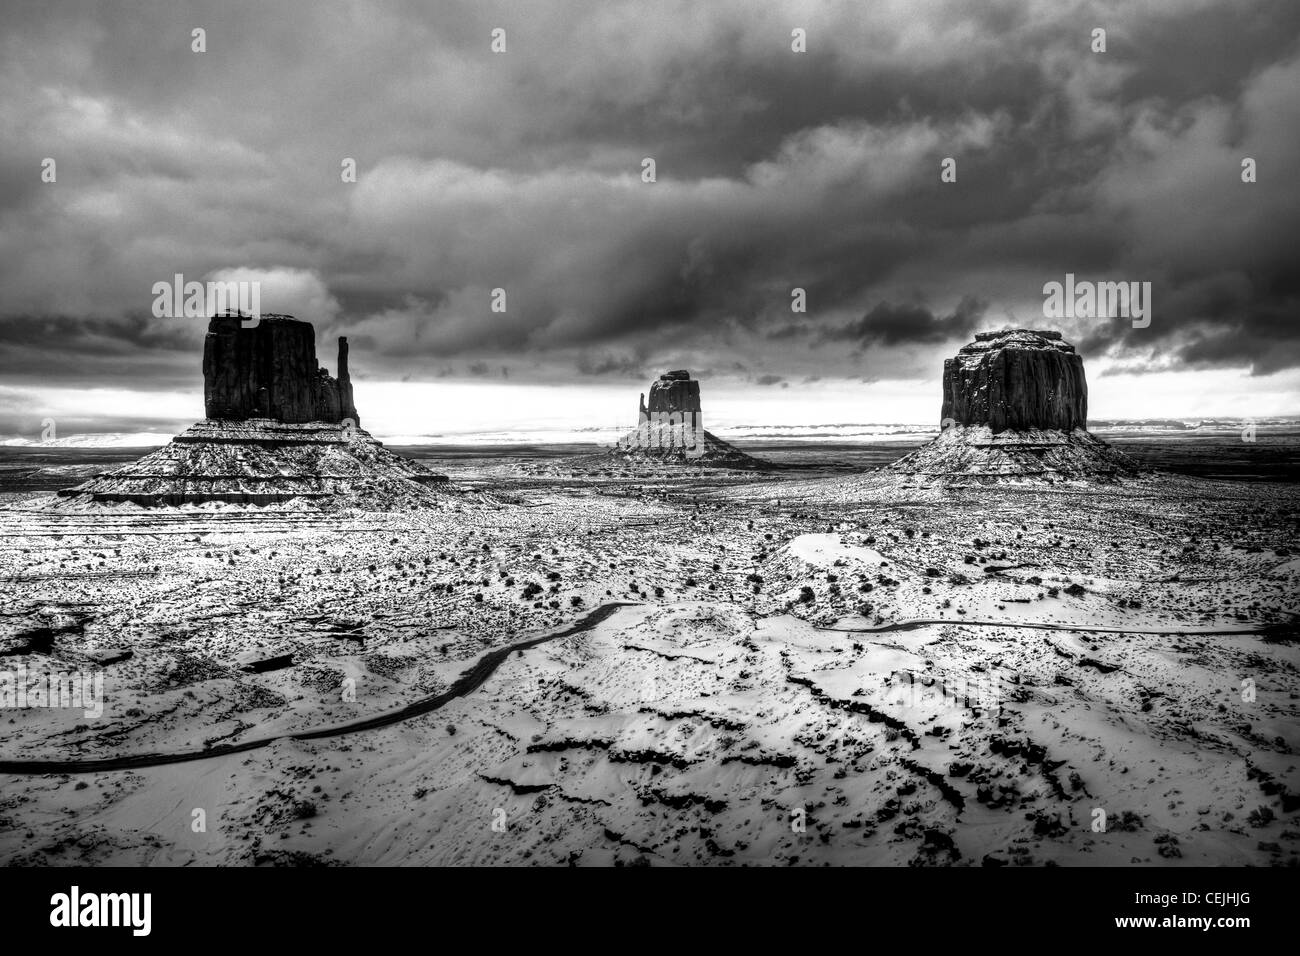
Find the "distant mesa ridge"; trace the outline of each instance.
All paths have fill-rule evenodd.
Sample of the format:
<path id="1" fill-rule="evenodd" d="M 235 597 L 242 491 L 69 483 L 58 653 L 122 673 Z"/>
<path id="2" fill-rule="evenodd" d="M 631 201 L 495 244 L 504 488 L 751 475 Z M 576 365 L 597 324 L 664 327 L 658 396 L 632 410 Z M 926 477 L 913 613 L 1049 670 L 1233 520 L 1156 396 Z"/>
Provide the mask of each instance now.
<path id="1" fill-rule="evenodd" d="M 263 314 L 255 326 L 245 327 L 239 314 L 213 316 L 203 347 L 205 417 L 165 446 L 125 466 L 59 492 L 69 507 L 101 503 L 128 503 L 151 506 L 221 503 L 262 505 L 289 502 L 330 507 L 364 506 L 403 507 L 442 506 L 451 489 L 446 478 L 419 462 L 396 455 L 360 428 L 349 372 L 347 339 L 339 338 L 337 379 L 317 364 L 313 325 L 286 315 Z"/>

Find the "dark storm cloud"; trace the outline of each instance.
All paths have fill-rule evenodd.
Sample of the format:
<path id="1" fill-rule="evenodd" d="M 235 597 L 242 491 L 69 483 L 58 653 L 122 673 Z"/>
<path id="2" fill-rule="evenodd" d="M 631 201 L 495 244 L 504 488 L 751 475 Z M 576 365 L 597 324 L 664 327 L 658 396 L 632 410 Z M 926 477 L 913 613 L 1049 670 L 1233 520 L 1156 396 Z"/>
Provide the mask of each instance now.
<path id="1" fill-rule="evenodd" d="M 1149 329 L 1102 321 L 1074 326 L 1081 352 L 1157 368 L 1246 367 L 1259 374 L 1300 365 L 1292 244 L 1300 226 L 1299 6 L 1291 0 L 1260 0 L 1244 15 L 1232 1 L 1064 4 L 1048 0 L 753 5 L 749 1 L 601 3 L 302 3 L 176 3 L 136 11 L 82 3 L 10 3 L 0 53 L 0 374 L 9 382 L 169 389 L 196 376 L 201 326 L 148 316 L 153 281 L 248 273 L 264 281 L 263 307 L 314 320 L 325 357 L 335 336 L 349 334 L 358 377 L 417 381 L 456 376 L 542 380 L 647 374 L 678 365 L 771 369 L 779 379 L 878 378 L 904 368 L 921 374 L 982 324 L 1041 324 L 1041 285 L 1072 271 L 1099 279 L 1152 281 L 1157 295 Z M 1259 183 L 1240 182 L 1241 157 L 1258 159 Z M 808 29 L 808 53 L 789 51 L 793 26 Z M 1094 26 L 1108 29 L 1108 53 L 1088 50 Z M 40 161 L 58 159 L 58 183 L 40 183 Z M 487 49 L 494 26 L 507 29 L 507 54 Z M 940 182 L 939 162 L 957 158 L 957 183 Z M 208 53 L 190 52 L 192 28 L 206 28 Z M 341 182 L 342 158 L 357 160 L 358 182 Z M 656 160 L 657 183 L 640 182 L 642 158 Z M 805 290 L 807 312 L 791 312 L 792 289 Z M 507 311 L 492 311 L 494 289 L 507 292 Z"/>
<path id="2" fill-rule="evenodd" d="M 200 319 L 170 319 L 161 321 L 135 313 L 114 318 L 94 319 L 58 315 L 9 317 L 0 322 L 0 382 L 55 383 L 80 387 L 129 386 L 147 390 L 183 388 L 193 384 L 193 371 L 182 368 L 180 362 L 192 367 L 207 324 Z"/>
<path id="3" fill-rule="evenodd" d="M 893 305 L 887 302 L 879 303 L 855 322 L 839 327 L 820 330 L 818 342 L 850 342 L 865 345 L 892 345 L 921 342 L 941 342 L 956 337 L 966 337 L 979 325 L 987 309 L 987 303 L 968 297 L 962 299 L 955 310 L 947 316 L 937 316 L 930 309 L 918 304 Z"/>
<path id="4" fill-rule="evenodd" d="M 602 354 L 594 356 L 583 353 L 577 358 L 576 369 L 581 375 L 594 377 L 616 375 L 626 378 L 644 378 L 646 373 L 643 359 L 627 355 Z"/>

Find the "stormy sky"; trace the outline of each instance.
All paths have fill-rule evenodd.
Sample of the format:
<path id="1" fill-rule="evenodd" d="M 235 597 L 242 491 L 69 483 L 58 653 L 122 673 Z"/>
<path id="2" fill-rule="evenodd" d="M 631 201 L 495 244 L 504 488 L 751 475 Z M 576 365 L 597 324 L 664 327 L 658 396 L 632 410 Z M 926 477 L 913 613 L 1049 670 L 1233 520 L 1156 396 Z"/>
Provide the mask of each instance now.
<path id="1" fill-rule="evenodd" d="M 788 0 L 529 2 L 27 2 L 5 0 L 0 60 L 0 436 L 37 436 L 46 416 L 63 432 L 173 431 L 202 416 L 202 319 L 152 315 L 156 281 L 242 278 L 261 282 L 262 308 L 315 322 L 321 359 L 332 371 L 335 337 L 349 336 L 359 411 L 376 434 L 439 434 L 536 422 L 607 425 L 634 418 L 637 394 L 663 369 L 691 368 L 723 419 L 793 423 L 937 421 L 942 361 L 981 328 L 1057 327 L 1085 356 L 1094 419 L 1300 413 L 1300 184 L 1300 5 L 1293 0 L 1048 0 L 792 2 Z M 1152 322 L 1138 329 L 1126 317 L 1044 319 L 1042 286 L 1069 273 L 1086 280 L 1151 282 Z M 792 312 L 792 289 L 806 290 L 806 312 Z M 956 159 L 956 182 L 942 182 L 941 163 Z M 1255 160 L 1257 182 L 1242 182 L 1244 158 Z M 505 312 L 492 311 L 493 289 L 506 290 Z M 794 29 L 806 31 L 806 53 L 792 50 Z M 340 175 L 344 159 L 356 160 L 356 183 Z M 1105 29 L 1106 52 L 1093 52 L 1095 29 Z M 493 30 L 504 30 L 505 52 L 493 52 Z M 643 182 L 644 159 L 654 159 L 655 182 Z M 44 160 L 55 160 L 55 182 L 43 181 Z"/>

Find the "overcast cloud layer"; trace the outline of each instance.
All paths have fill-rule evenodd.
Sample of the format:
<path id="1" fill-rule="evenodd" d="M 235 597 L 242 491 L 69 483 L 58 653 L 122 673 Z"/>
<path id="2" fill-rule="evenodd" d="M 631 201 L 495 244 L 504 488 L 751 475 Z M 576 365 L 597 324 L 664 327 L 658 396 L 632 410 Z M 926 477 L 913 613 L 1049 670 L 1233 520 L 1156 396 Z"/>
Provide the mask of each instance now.
<path id="1" fill-rule="evenodd" d="M 485 2 L 7 3 L 0 44 L 0 350 L 0 434 L 30 430 L 44 390 L 79 388 L 197 394 L 202 320 L 152 317 L 153 283 L 171 278 L 250 277 L 262 282 L 262 308 L 313 320 L 328 364 L 335 335 L 348 334 L 362 381 L 627 384 L 632 404 L 648 378 L 671 366 L 762 390 L 825 381 L 936 380 L 943 359 L 980 328 L 1058 326 L 1084 353 L 1094 385 L 1107 374 L 1246 372 L 1241 388 L 1266 390 L 1300 366 L 1300 271 L 1294 268 L 1300 224 L 1300 5 L 1293 0 L 886 2 Z M 1151 281 L 1155 308 L 1148 329 L 1117 319 L 1044 321 L 1042 285 L 1069 272 L 1091 279 Z M 806 289 L 807 314 L 791 313 L 792 288 Z M 957 159 L 957 183 L 940 182 L 943 158 Z M 1258 183 L 1241 182 L 1242 158 L 1258 162 Z M 791 52 L 793 28 L 807 30 L 807 53 Z M 1107 53 L 1091 52 L 1093 28 L 1107 30 Z M 41 182 L 43 158 L 57 160 L 57 183 Z M 492 289 L 506 289 L 507 312 L 490 311 Z M 358 182 L 342 182 L 341 161 L 356 159 Z M 193 28 L 206 30 L 207 53 L 191 52 Z M 643 158 L 656 160 L 657 183 L 641 182 Z M 495 27 L 506 30 L 507 53 L 489 49 Z"/>

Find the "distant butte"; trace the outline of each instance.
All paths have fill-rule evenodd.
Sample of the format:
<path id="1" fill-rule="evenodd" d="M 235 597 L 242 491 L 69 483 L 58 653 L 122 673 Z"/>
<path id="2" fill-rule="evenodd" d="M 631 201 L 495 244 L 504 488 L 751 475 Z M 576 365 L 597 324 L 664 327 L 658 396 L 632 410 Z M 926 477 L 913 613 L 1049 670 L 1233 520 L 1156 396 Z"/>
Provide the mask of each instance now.
<path id="1" fill-rule="evenodd" d="M 637 428 L 622 437 L 609 455 L 627 464 L 697 464 L 704 467 L 736 469 L 762 469 L 772 467 L 768 462 L 750 456 L 704 429 L 700 383 L 692 378 L 688 369 L 664 372 L 650 387 L 648 406 L 644 392 L 640 397 Z"/>
<path id="2" fill-rule="evenodd" d="M 886 468 L 926 483 L 959 484 L 1010 481 L 1113 481 L 1137 474 L 1136 463 L 1087 431 L 1087 388 L 1082 359 L 1057 331 L 1012 329 L 980 333 L 944 364 L 940 436 Z"/>
<path id="3" fill-rule="evenodd" d="M 644 392 L 640 400 L 639 420 L 648 420 L 650 415 L 680 413 L 701 416 L 702 412 L 699 381 L 691 379 L 689 370 L 676 370 L 663 373 L 651 386 L 649 406 L 647 408 Z M 698 423 L 702 429 L 702 417 Z"/>
<path id="4" fill-rule="evenodd" d="M 337 379 L 317 364 L 313 325 L 286 315 L 263 315 L 256 326 L 244 327 L 238 314 L 212 317 L 205 340 L 203 360 L 205 419 L 185 431 L 169 444 L 125 466 L 59 492 L 67 507 L 101 503 L 129 503 L 146 506 L 175 506 L 215 502 L 250 505 L 285 503 L 388 508 L 442 506 L 451 490 L 446 478 L 420 463 L 393 453 L 360 428 L 348 367 L 347 339 L 339 338 Z"/>

